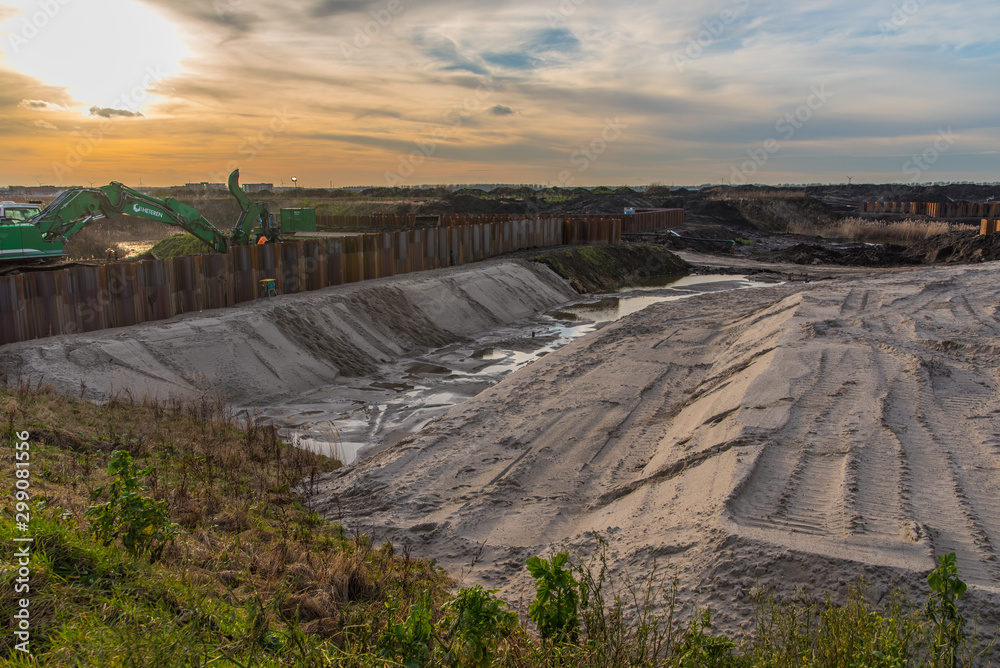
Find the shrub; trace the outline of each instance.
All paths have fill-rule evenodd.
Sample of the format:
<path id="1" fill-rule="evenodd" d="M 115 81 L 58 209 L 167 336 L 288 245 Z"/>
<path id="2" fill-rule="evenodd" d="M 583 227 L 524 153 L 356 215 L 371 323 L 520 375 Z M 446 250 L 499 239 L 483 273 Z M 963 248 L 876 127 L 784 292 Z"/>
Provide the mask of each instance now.
<path id="1" fill-rule="evenodd" d="M 501 641 L 514 632 L 518 623 L 517 614 L 506 609 L 506 603 L 493 596 L 497 590 L 484 590 L 479 584 L 471 588 L 464 588 L 442 607 L 446 615 L 441 624 L 449 640 L 449 645 L 444 657 L 445 662 L 451 666 L 485 668 L 492 665 Z"/>
<path id="2" fill-rule="evenodd" d="M 566 642 L 577 643 L 580 624 L 578 614 L 579 596 L 577 580 L 573 577 L 571 569 L 563 569 L 568 561 L 568 554 L 562 551 L 553 558 L 551 564 L 545 559 L 535 556 L 529 558 L 525 564 L 530 574 L 537 582 L 535 599 L 529 606 L 529 616 L 537 625 L 541 637 L 560 643 Z"/>
<path id="3" fill-rule="evenodd" d="M 108 501 L 102 504 L 89 507 L 85 514 L 91 521 L 91 532 L 106 546 L 119 537 L 125 549 L 135 558 L 148 553 L 151 562 L 156 561 L 167 544 L 171 542 L 179 532 L 179 526 L 170 522 L 165 503 L 156 501 L 141 494 L 146 488 L 139 480 L 154 471 L 151 466 L 138 471 L 129 453 L 123 450 L 113 452 L 106 472 L 115 479 L 110 484 L 97 488 L 95 498 L 107 492 Z"/>

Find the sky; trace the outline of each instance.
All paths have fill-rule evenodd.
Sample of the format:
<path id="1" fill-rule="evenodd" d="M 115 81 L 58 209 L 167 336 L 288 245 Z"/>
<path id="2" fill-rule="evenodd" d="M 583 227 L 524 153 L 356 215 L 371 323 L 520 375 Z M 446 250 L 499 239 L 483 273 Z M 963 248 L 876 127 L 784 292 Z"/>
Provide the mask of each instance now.
<path id="1" fill-rule="evenodd" d="M 0 185 L 101 185 L 111 181 L 150 186 L 224 180 L 239 167 L 241 183 L 268 182 L 306 187 L 495 183 L 583 186 L 738 184 L 993 182 L 1000 181 L 1000 4 L 992 0 L 712 0 L 698 3 L 673 0 L 493 0 L 486 4 L 454 0 L 0 0 Z"/>

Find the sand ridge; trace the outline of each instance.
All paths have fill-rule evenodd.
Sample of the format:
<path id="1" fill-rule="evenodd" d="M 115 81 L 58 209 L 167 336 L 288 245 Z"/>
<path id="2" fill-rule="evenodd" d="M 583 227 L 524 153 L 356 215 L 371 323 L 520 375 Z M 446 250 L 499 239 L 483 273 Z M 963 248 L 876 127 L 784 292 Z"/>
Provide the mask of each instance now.
<path id="1" fill-rule="evenodd" d="M 841 588 L 865 571 L 879 587 L 900 581 L 919 590 L 936 554 L 957 551 L 960 575 L 972 585 L 971 606 L 995 627 L 1000 591 L 996 552 L 1000 543 L 1000 396 L 997 389 L 1000 323 L 993 264 L 972 267 L 927 269 L 713 294 L 652 307 L 574 342 L 513 375 L 383 453 L 329 477 L 320 487 L 320 505 L 329 517 L 411 546 L 418 556 L 433 557 L 466 582 L 483 582 L 516 600 L 530 590 L 523 559 L 566 547 L 584 556 L 594 548 L 594 531 L 604 538 L 615 569 L 639 579 L 657 564 L 680 578 L 688 606 L 724 604 L 723 624 L 746 624 L 746 592 L 758 581 L 784 587 Z"/>
<path id="2" fill-rule="evenodd" d="M 164 321 L 89 333 L 53 337 L 0 347 L 0 374 L 10 380 L 49 384 L 63 393 L 100 401 L 115 393 L 139 398 L 210 397 L 233 405 L 264 405 L 293 397 L 329 383 L 341 376 L 358 376 L 373 372 L 379 365 L 414 351 L 421 352 L 526 318 L 574 300 L 577 296 L 565 281 L 546 268 L 532 262 L 506 258 L 446 269 L 372 280 L 305 293 L 262 299 L 232 308 L 190 313 Z"/>

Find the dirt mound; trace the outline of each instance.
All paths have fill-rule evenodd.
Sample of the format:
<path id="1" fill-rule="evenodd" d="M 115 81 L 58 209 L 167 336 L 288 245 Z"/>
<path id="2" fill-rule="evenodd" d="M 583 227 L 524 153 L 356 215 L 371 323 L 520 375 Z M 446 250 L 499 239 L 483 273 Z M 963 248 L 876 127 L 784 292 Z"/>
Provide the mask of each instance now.
<path id="1" fill-rule="evenodd" d="M 525 212 L 525 202 L 517 200 L 504 198 L 496 199 L 491 199 L 483 195 L 478 195 L 461 192 L 447 196 L 441 200 L 442 213 L 473 214 L 519 214 Z"/>
<path id="2" fill-rule="evenodd" d="M 604 292 L 648 278 L 686 273 L 690 268 L 689 264 L 661 246 L 651 244 L 638 243 L 615 246 L 585 246 L 550 252 L 536 257 L 535 261 L 545 264 L 562 277 L 567 279 L 577 292 Z"/>
<path id="3" fill-rule="evenodd" d="M 917 262 L 929 264 L 942 263 L 975 263 L 1000 260 L 1000 234 L 981 235 L 974 231 L 964 231 L 933 236 L 907 249 L 907 255 Z"/>
<path id="4" fill-rule="evenodd" d="M 994 370 L 1000 359 L 996 338 L 997 291 L 990 267 L 944 267 L 844 280 L 731 291 L 660 304 L 623 319 L 545 356 L 432 422 L 418 434 L 318 483 L 317 512 L 344 523 L 378 527 L 380 534 L 474 583 L 497 589 L 511 601 L 533 584 L 523 567 L 525 557 L 567 549 L 582 561 L 601 549 L 593 534 L 604 537 L 609 571 L 639 581 L 655 567 L 679 580 L 678 615 L 711 605 L 719 630 L 735 629 L 753 616 L 752 589 L 773 587 L 779 597 L 828 589 L 836 597 L 863 572 L 879 597 L 893 581 L 926 593 L 926 576 L 937 554 L 956 552 L 960 577 L 971 585 L 962 608 L 990 637 L 996 628 L 999 590 L 996 547 L 1000 529 L 993 434 L 1000 433 L 1000 402 Z"/>
<path id="5" fill-rule="evenodd" d="M 808 265 L 831 264 L 847 266 L 881 266 L 886 267 L 928 264 L 969 264 L 1000 260 L 1000 234 L 981 235 L 974 231 L 962 231 L 936 235 L 909 247 L 891 244 L 841 243 L 824 244 L 805 242 L 778 249 L 752 252 L 748 256 L 759 261 Z"/>
<path id="6" fill-rule="evenodd" d="M 805 189 L 807 195 L 818 197 L 831 197 L 850 198 L 859 200 L 888 201 L 944 202 L 953 201 L 985 201 L 992 197 L 1000 198 L 1000 186 L 994 185 L 960 184 L 947 184 L 922 186 L 899 184 L 845 184 L 832 186 L 812 186 Z"/>
<path id="7" fill-rule="evenodd" d="M 740 228 L 752 227 L 752 225 L 737 208 L 726 202 L 715 200 L 698 200 L 685 204 L 685 219 L 694 222 L 710 222 L 719 223 Z"/>
<path id="8" fill-rule="evenodd" d="M 806 265 L 832 264 L 848 266 L 897 266 L 921 264 L 921 262 L 909 256 L 904 246 L 889 244 L 884 245 L 864 244 L 849 244 L 834 246 L 806 243 L 799 243 L 787 248 L 755 253 L 751 255 L 756 260 L 779 263 L 790 263 Z"/>
<path id="9" fill-rule="evenodd" d="M 607 214 L 623 214 L 626 208 L 656 208 L 652 202 L 636 193 L 630 194 L 616 192 L 612 194 L 594 194 L 588 193 L 580 195 L 563 204 L 553 207 L 553 211 L 561 213 L 594 215 Z"/>

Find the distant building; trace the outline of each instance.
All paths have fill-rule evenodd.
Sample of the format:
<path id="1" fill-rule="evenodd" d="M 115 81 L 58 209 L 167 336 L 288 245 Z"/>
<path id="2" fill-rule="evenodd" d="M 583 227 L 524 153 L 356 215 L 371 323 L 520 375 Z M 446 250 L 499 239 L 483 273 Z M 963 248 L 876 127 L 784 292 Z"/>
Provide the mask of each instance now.
<path id="1" fill-rule="evenodd" d="M 183 187 L 190 189 L 207 191 L 210 190 L 226 190 L 227 188 L 226 184 L 222 183 L 198 182 L 200 183 L 185 183 Z"/>
<path id="2" fill-rule="evenodd" d="M 248 183 L 241 186 L 245 193 L 255 193 L 263 191 L 274 191 L 274 183 Z"/>

